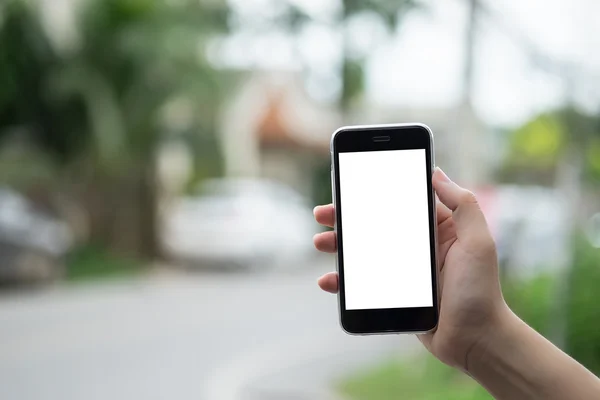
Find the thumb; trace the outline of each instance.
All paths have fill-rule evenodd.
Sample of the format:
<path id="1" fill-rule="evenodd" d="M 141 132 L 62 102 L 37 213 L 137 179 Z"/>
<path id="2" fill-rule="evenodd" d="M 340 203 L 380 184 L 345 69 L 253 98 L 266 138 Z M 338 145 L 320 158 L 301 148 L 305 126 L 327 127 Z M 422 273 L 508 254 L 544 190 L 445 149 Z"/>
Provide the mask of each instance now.
<path id="1" fill-rule="evenodd" d="M 474 194 L 468 190 L 461 187 L 452 181 L 439 167 L 435 169 L 433 176 L 433 186 L 440 201 L 451 210 L 457 233 L 458 240 L 481 239 L 482 237 L 491 237 L 485 218 L 481 210 Z"/>

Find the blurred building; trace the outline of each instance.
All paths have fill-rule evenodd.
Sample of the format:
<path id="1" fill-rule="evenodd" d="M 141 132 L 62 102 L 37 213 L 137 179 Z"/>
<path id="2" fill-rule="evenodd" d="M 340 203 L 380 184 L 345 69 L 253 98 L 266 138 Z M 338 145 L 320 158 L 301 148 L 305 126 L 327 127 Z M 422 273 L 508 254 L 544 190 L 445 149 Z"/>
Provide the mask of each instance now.
<path id="1" fill-rule="evenodd" d="M 221 134 L 226 173 L 227 177 L 256 177 L 267 178 L 286 183 L 304 194 L 310 194 L 314 169 L 318 166 L 329 161 L 329 142 L 331 134 L 339 125 L 339 115 L 333 107 L 319 103 L 308 96 L 300 75 L 287 72 L 256 72 L 242 86 L 226 107 L 222 119 L 222 130 Z"/>
<path id="2" fill-rule="evenodd" d="M 470 107 L 424 108 L 401 108 L 364 103 L 343 118 L 334 106 L 318 103 L 305 92 L 303 80 L 299 74 L 288 72 L 256 72 L 243 84 L 226 108 L 222 118 L 222 142 L 227 177 L 264 177 L 284 182 L 306 194 L 310 193 L 313 167 L 327 162 L 329 143 L 332 132 L 341 125 L 356 124 L 376 124 L 410 122 L 422 122 L 431 127 L 435 136 L 436 162 L 459 181 L 472 185 L 487 181 L 490 171 L 494 169 L 497 151 L 492 151 L 493 144 L 487 140 L 492 137 L 487 126 L 482 122 Z"/>

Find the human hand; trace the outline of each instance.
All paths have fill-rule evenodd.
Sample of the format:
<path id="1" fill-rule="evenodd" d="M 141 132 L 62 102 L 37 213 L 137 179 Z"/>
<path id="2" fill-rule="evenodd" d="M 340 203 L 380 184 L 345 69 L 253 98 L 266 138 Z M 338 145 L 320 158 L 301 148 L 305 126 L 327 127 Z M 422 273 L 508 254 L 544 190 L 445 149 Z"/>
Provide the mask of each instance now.
<path id="1" fill-rule="evenodd" d="M 468 360 L 471 350 L 483 341 L 499 322 L 500 318 L 508 309 L 501 292 L 499 280 L 496 247 L 490 233 L 484 216 L 473 194 L 450 180 L 440 169 L 436 168 L 433 177 L 433 185 L 439 200 L 436 205 L 437 216 L 438 262 L 438 280 L 440 288 L 440 315 L 437 329 L 432 333 L 419 335 L 419 339 L 430 352 L 444 363 L 464 370 L 468 370 Z M 320 251 L 334 253 L 338 250 L 334 232 L 329 231 L 315 235 L 314 240 L 315 247 Z M 333 205 L 317 206 L 314 211 L 317 222 L 328 227 L 333 227 L 335 215 Z M 337 293 L 339 287 L 337 273 L 328 273 L 318 280 L 319 287 L 330 293 Z"/>

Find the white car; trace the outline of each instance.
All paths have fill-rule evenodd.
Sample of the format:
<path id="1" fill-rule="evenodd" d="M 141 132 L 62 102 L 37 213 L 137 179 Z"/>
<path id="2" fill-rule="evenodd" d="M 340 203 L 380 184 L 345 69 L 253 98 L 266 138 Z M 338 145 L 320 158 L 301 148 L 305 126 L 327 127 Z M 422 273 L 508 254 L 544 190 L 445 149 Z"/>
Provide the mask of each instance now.
<path id="1" fill-rule="evenodd" d="M 66 223 L 44 212 L 19 193 L 7 187 L 0 187 L 0 284 L 9 284 L 40 283 L 57 279 L 63 275 L 65 270 L 64 257 L 70 249 L 74 239 L 71 231 Z"/>
<path id="2" fill-rule="evenodd" d="M 278 267 L 289 268 L 301 265 L 315 254 L 312 244 L 312 237 L 319 229 L 313 219 L 312 210 L 307 201 L 290 188 L 272 181 L 249 179 L 218 179 L 207 181 L 201 186 L 197 196 L 183 198 L 166 215 L 163 233 L 163 244 L 168 254 L 179 260 L 192 261 L 196 264 L 217 265 L 228 267 L 259 268 Z"/>

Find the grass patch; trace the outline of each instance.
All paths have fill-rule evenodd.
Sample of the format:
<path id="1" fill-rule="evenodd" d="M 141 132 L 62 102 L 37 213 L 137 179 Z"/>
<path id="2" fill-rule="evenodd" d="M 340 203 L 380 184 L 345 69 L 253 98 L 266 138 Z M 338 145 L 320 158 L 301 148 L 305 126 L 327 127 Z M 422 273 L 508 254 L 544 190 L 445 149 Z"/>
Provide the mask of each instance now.
<path id="1" fill-rule="evenodd" d="M 67 259 L 67 266 L 66 277 L 68 281 L 77 281 L 110 278 L 128 277 L 140 274 L 143 270 L 142 263 L 137 260 L 121 258 L 111 254 L 101 247 L 86 245 L 74 250 Z"/>
<path id="2" fill-rule="evenodd" d="M 372 370 L 359 372 L 343 381 L 338 385 L 338 389 L 345 397 L 355 400 L 437 400 L 441 399 L 450 400 L 494 400 L 485 390 L 469 377 L 441 363 L 428 354 L 426 357 L 418 358 L 409 361 L 396 359 L 387 362 Z"/>

